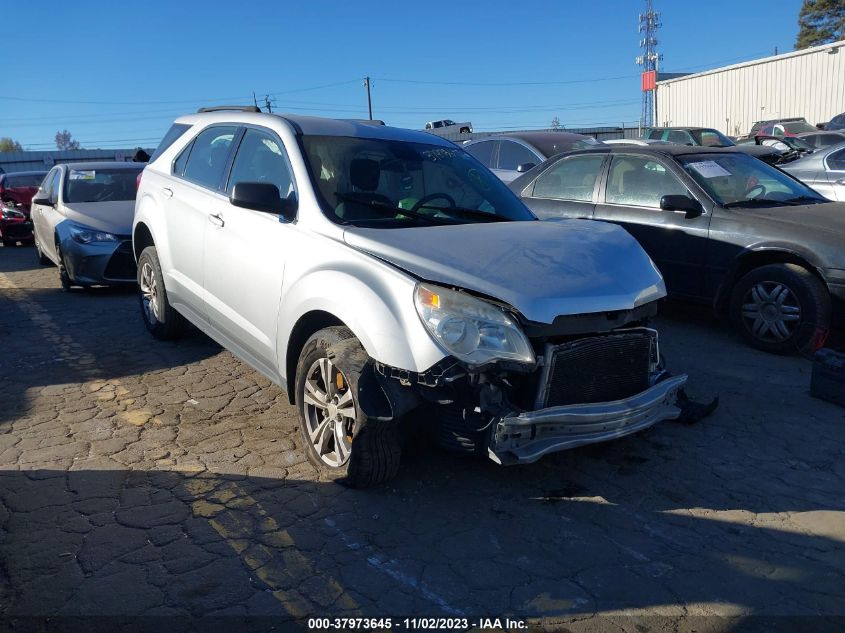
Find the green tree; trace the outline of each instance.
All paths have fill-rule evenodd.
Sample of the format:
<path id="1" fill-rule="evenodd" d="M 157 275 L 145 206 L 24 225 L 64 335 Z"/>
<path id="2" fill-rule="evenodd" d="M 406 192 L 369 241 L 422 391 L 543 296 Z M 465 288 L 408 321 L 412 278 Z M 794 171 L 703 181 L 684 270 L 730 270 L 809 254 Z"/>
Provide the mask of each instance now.
<path id="1" fill-rule="evenodd" d="M 798 19 L 799 27 L 795 48 L 802 49 L 845 39 L 845 0 L 804 0 Z"/>
<path id="2" fill-rule="evenodd" d="M 73 139 L 71 133 L 66 129 L 56 133 L 55 138 L 56 145 L 58 150 L 76 150 L 81 148 L 79 142 Z"/>
<path id="3" fill-rule="evenodd" d="M 7 137 L 2 137 L 4 138 L 0 138 L 0 152 L 22 151 L 22 147 L 20 143 L 11 138 Z"/>

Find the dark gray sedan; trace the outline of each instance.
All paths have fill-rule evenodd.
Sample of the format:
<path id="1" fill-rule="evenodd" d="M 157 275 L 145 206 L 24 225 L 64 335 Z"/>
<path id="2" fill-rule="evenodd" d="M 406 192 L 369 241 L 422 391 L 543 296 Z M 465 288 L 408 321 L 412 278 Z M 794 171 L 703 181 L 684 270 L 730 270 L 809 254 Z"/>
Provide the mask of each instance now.
<path id="1" fill-rule="evenodd" d="M 580 218 L 603 220 L 622 225 L 638 240 L 663 274 L 670 296 L 712 304 L 718 312 L 729 314 L 743 336 L 755 347 L 780 354 L 814 347 L 823 340 L 831 321 L 832 299 L 845 300 L 845 204 L 831 202 L 783 172 L 737 150 L 666 145 L 646 147 L 609 147 L 560 155 L 520 177 L 509 185 L 536 214 L 543 219 Z"/>

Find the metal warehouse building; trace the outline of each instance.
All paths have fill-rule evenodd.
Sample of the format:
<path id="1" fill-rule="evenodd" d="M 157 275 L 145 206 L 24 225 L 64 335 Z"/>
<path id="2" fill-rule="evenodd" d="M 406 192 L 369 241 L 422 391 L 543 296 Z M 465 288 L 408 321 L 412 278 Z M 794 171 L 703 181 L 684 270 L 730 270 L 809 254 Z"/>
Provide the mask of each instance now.
<path id="1" fill-rule="evenodd" d="M 657 82 L 655 123 L 662 126 L 698 126 L 715 128 L 732 135 L 747 133 L 754 122 L 767 119 L 795 117 L 804 117 L 812 124 L 827 122 L 834 116 L 845 111 L 845 40 L 829 44 Z"/>

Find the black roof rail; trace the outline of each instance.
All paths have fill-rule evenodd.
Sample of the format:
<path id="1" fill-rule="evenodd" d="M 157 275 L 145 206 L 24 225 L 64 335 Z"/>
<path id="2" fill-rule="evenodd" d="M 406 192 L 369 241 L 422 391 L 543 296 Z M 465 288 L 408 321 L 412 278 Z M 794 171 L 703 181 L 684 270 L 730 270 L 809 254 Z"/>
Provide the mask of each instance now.
<path id="1" fill-rule="evenodd" d="M 386 125 L 383 120 L 373 119 L 357 119 L 351 118 L 353 119 L 341 119 L 347 121 L 352 122 L 369 125 L 384 126 Z"/>
<path id="2" fill-rule="evenodd" d="M 203 107 L 198 109 L 198 113 L 225 111 L 239 111 L 261 113 L 261 109 L 257 106 L 253 105 L 244 106 L 232 105 L 223 106 Z"/>

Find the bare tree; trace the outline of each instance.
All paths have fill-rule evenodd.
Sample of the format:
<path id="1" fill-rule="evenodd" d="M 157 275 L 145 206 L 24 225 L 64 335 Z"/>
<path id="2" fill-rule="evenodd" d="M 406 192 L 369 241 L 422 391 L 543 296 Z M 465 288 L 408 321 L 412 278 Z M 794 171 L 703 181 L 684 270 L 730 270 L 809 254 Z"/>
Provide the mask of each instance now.
<path id="1" fill-rule="evenodd" d="M 551 129 L 553 130 L 557 130 L 561 128 L 561 126 L 560 121 L 558 116 L 556 116 L 552 119 L 551 124 Z"/>
<path id="2" fill-rule="evenodd" d="M 73 139 L 71 133 L 66 129 L 56 133 L 55 138 L 56 145 L 58 150 L 75 150 L 80 149 L 80 145 L 78 141 Z"/>

